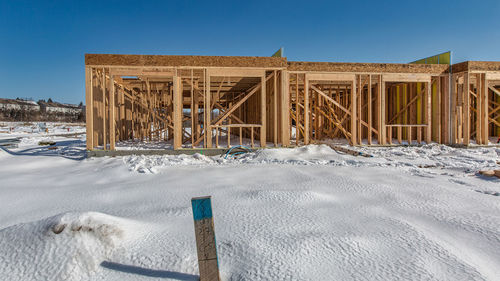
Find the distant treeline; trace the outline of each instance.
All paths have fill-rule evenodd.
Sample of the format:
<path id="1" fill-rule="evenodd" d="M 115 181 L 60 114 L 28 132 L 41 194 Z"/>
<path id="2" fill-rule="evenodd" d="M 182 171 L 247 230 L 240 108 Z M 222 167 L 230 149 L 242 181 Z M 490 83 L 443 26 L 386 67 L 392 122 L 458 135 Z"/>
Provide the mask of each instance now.
<path id="1" fill-rule="evenodd" d="M 24 109 L 13 109 L 1 110 L 0 108 L 0 121 L 25 121 L 27 122 L 32 121 L 63 122 L 85 122 L 85 114 L 83 110 L 78 114 L 58 112 L 43 112 Z"/>

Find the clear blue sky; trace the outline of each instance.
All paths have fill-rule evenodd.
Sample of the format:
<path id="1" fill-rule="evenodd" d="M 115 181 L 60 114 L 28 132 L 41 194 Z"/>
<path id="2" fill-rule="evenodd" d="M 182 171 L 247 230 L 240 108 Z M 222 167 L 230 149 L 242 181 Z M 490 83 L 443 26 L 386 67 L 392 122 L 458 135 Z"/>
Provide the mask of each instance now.
<path id="1" fill-rule="evenodd" d="M 36 100 L 50 98 L 62 102 L 77 103 L 84 100 L 84 53 L 140 54 L 269 56 L 281 46 L 285 47 L 285 55 L 289 60 L 308 61 L 371 62 L 391 62 L 402 63 L 449 50 L 453 52 L 453 63 L 468 60 L 500 60 L 500 1 L 382 1 L 262 1 L 129 1 L 0 1 L 0 98 L 32 97 Z"/>

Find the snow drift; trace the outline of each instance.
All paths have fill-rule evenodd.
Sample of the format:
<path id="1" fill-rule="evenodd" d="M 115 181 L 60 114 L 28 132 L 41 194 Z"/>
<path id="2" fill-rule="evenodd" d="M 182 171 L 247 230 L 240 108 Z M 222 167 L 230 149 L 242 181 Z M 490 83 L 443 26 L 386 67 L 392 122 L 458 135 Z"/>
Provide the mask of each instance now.
<path id="1" fill-rule="evenodd" d="M 7 275 L 4 280 L 16 280 L 22 275 L 30 280 L 85 280 L 95 271 L 101 262 L 109 258 L 113 252 L 132 236 L 134 227 L 134 222 L 96 212 L 86 212 L 84 213 L 65 213 L 37 221 L 15 225 L 0 230 L 0 272 Z"/>

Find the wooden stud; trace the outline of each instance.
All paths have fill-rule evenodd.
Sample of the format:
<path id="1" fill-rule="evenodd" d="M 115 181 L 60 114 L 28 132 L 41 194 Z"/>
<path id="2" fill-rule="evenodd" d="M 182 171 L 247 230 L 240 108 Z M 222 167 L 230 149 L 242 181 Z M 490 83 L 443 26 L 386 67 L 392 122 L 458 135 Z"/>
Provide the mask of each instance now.
<path id="1" fill-rule="evenodd" d="M 266 121 L 266 78 L 264 74 L 262 77 L 261 75 L 261 83 L 260 87 L 261 93 L 260 105 L 261 123 L 262 126 L 260 132 L 260 143 L 262 148 L 266 147 L 266 130 L 267 126 Z"/>
<path id="2" fill-rule="evenodd" d="M 114 80 L 114 76 L 110 75 L 110 89 L 109 94 L 110 92 L 109 98 L 110 102 L 109 107 L 109 126 L 110 146 L 110 150 L 115 150 L 115 138 L 116 134 L 115 125 L 115 93 Z"/>
<path id="3" fill-rule="evenodd" d="M 210 148 L 212 148 L 212 135 L 211 118 L 211 114 L 212 110 L 211 105 L 211 78 L 209 73 L 206 74 L 205 89 L 205 124 L 204 124 L 206 140 L 205 147 Z M 214 124 L 217 125 L 219 124 Z"/>
<path id="4" fill-rule="evenodd" d="M 368 77 L 368 85 L 367 102 L 368 128 L 367 133 L 367 137 L 368 145 L 372 145 L 372 85 L 371 74 L 369 74 Z"/>
<path id="5" fill-rule="evenodd" d="M 215 147 L 218 148 L 219 146 L 219 127 L 215 127 Z"/>
<path id="6" fill-rule="evenodd" d="M 274 146 L 277 147 L 278 145 L 278 101 L 277 82 L 277 72 L 278 71 L 274 70 L 273 93 L 272 92 L 273 98 L 273 107 L 274 105 L 273 112 L 273 123 L 274 121 L 273 128 L 273 132 Z"/>
<path id="7" fill-rule="evenodd" d="M 253 128 L 255 127 L 250 127 L 251 131 L 250 137 L 251 139 L 251 148 L 254 148 L 254 130 Z"/>
<path id="8" fill-rule="evenodd" d="M 489 118 L 489 109 L 488 105 L 489 101 L 488 96 L 488 81 L 486 78 L 486 73 L 481 73 L 481 82 L 482 104 L 482 117 L 481 115 L 482 123 L 482 138 L 483 136 L 482 143 L 484 145 L 488 145 L 489 141 L 489 134 L 488 130 Z"/>
<path id="9" fill-rule="evenodd" d="M 309 83 L 308 79 L 307 74 L 304 74 L 304 145 L 308 145 L 309 144 L 310 132 L 309 134 L 310 129 L 309 122 L 310 115 L 309 100 Z"/>
<path id="10" fill-rule="evenodd" d="M 351 99 L 351 116 L 350 114 L 351 120 L 351 141 L 352 145 L 356 145 L 357 143 L 357 105 L 356 100 L 357 102 L 356 93 L 357 93 L 356 88 L 356 80 L 351 81 L 351 95 L 350 93 Z"/>
<path id="11" fill-rule="evenodd" d="M 405 128 L 407 128 L 407 137 L 408 145 L 411 145 L 412 143 L 412 127 L 410 126 Z"/>
<path id="12" fill-rule="evenodd" d="M 463 79 L 462 95 L 463 99 L 463 108 L 462 106 L 463 115 L 460 116 L 462 121 L 463 127 L 463 132 L 461 129 L 460 132 L 463 137 L 463 142 L 466 146 L 470 144 L 470 97 L 469 88 L 470 90 L 469 74 L 465 72 Z"/>
<path id="13" fill-rule="evenodd" d="M 242 127 L 239 127 L 239 145 L 241 146 L 243 144 L 242 141 Z"/>
<path id="14" fill-rule="evenodd" d="M 286 147 L 290 145 L 290 138 L 291 132 L 287 129 L 292 127 L 290 120 L 290 113 L 289 109 L 291 109 L 290 102 L 290 97 L 291 91 L 289 91 L 289 76 L 287 70 L 282 70 L 280 75 L 281 81 L 280 85 L 281 107 L 282 108 L 281 112 L 282 136 L 281 141 L 282 139 L 282 145 Z"/>
<path id="15" fill-rule="evenodd" d="M 85 77 L 86 105 L 86 149 L 91 151 L 94 147 L 94 142 L 93 135 L 94 131 L 93 124 L 94 119 L 93 116 L 93 109 L 94 105 L 93 96 L 93 69 L 90 67 L 85 67 Z"/>
<path id="16" fill-rule="evenodd" d="M 431 99 L 432 95 L 431 82 L 429 81 L 430 82 L 426 82 L 427 87 L 426 96 L 426 107 L 425 105 L 426 111 L 426 120 L 427 124 L 426 131 L 426 142 L 428 145 L 431 141 L 432 131 L 432 120 L 431 116 L 432 112 L 432 103 Z"/>
<path id="17" fill-rule="evenodd" d="M 385 84 L 384 80 L 383 75 L 380 75 L 380 94 L 379 99 L 380 97 L 380 103 L 379 107 L 380 109 L 380 121 L 379 133 L 381 136 L 379 141 L 381 145 L 385 145 L 386 143 L 386 126 L 385 122 L 386 110 L 385 100 L 386 95 Z"/>
<path id="18" fill-rule="evenodd" d="M 183 137 L 182 126 L 182 87 L 181 78 L 178 76 L 174 76 L 173 79 L 173 124 L 174 130 L 173 134 L 174 138 L 173 147 L 174 149 L 178 149 L 182 147 L 182 135 Z"/>
<path id="19" fill-rule="evenodd" d="M 102 112 L 102 117 L 103 145 L 103 149 L 107 151 L 107 137 L 106 126 L 107 128 L 106 119 L 107 114 L 106 99 L 106 79 L 105 70 L 103 67 L 102 72 L 102 78 L 101 82 L 102 88 L 102 108 L 101 106 Z"/>

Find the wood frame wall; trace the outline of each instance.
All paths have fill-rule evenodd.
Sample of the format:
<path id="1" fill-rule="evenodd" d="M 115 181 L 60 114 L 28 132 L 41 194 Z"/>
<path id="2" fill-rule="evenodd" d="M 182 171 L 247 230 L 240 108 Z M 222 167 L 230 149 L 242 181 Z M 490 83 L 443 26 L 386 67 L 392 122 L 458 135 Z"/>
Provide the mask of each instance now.
<path id="1" fill-rule="evenodd" d="M 329 138 L 344 138 L 352 145 L 378 145 L 435 143 L 470 143 L 472 138 L 479 144 L 488 144 L 488 138 L 500 132 L 500 64 L 489 64 L 486 70 L 458 64 L 456 73 L 450 74 L 448 65 L 382 64 L 303 62 L 287 62 L 285 58 L 249 57 L 157 56 L 125 55 L 90 55 L 85 56 L 87 133 L 87 149 L 115 150 L 117 142 L 169 142 L 173 148 L 213 148 L 246 144 L 253 147 L 303 145 Z M 469 84 L 469 91 L 465 90 L 464 84 Z"/>
<path id="2" fill-rule="evenodd" d="M 452 143 L 467 145 L 474 143 L 480 145 L 488 145 L 490 142 L 495 144 L 500 135 L 500 62 L 466 62 L 454 65 L 454 73 L 451 78 L 452 86 L 452 106 L 453 110 L 451 116 L 453 125 L 452 138 Z"/>

